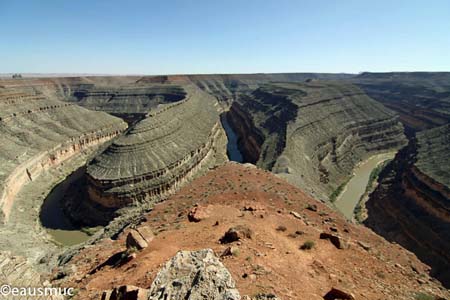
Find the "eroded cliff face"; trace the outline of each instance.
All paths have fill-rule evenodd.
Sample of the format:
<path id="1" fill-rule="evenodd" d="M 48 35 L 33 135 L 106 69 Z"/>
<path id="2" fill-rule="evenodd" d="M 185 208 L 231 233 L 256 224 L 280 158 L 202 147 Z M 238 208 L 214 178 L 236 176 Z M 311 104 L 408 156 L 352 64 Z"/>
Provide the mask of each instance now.
<path id="1" fill-rule="evenodd" d="M 230 104 L 241 95 L 255 90 L 262 85 L 272 82 L 303 82 L 308 79 L 318 79 L 331 80 L 348 79 L 355 76 L 348 74 L 311 73 L 258 73 L 256 74 L 227 74 L 193 75 L 188 75 L 168 76 L 168 80 L 170 81 L 179 83 L 188 81 L 193 83 L 203 90 L 215 96 L 222 103 Z"/>
<path id="2" fill-rule="evenodd" d="M 155 84 L 147 85 L 133 84 L 135 85 L 121 86 L 117 87 L 113 86 L 93 86 L 77 89 L 69 99 L 81 106 L 94 110 L 100 110 L 112 113 L 144 113 L 160 104 L 171 103 L 182 100 L 185 96 L 184 90 L 181 87 L 173 85 Z"/>
<path id="3" fill-rule="evenodd" d="M 364 73 L 350 80 L 358 85 L 371 97 L 399 114 L 401 122 L 405 125 L 408 133 L 427 129 L 446 124 L 450 118 L 450 72 L 411 72 L 397 73 Z"/>
<path id="4" fill-rule="evenodd" d="M 417 138 L 410 141 L 409 145 L 400 151 L 394 160 L 380 176 L 380 183 L 367 203 L 368 217 L 363 223 L 391 241 L 396 241 L 404 247 L 412 251 L 422 260 L 432 266 L 432 275 L 440 280 L 445 286 L 450 287 L 450 204 L 450 124 L 418 133 Z"/>
<path id="5" fill-rule="evenodd" d="M 4 141 L 0 146 L 0 163 L 1 167 L 0 180 L 0 188 L 1 194 L 0 203 L 4 220 L 6 222 L 14 203 L 14 198 L 24 185 L 36 179 L 42 172 L 60 165 L 83 151 L 103 143 L 118 135 L 127 127 L 125 122 L 101 112 L 93 112 L 78 106 L 55 100 L 47 99 L 44 95 L 24 93 L 21 87 L 16 88 L 0 88 L 0 137 Z"/>
<path id="6" fill-rule="evenodd" d="M 118 76 L 110 77 L 104 77 L 98 76 L 95 77 L 42 78 L 26 79 L 21 80 L 19 85 L 22 91 L 26 90 L 32 93 L 38 93 L 43 95 L 52 100 L 60 100 L 75 104 L 96 111 L 103 111 L 126 118 L 130 115 L 144 115 L 151 109 L 160 104 L 173 103 L 181 100 L 186 97 L 184 89 L 180 85 L 172 84 L 160 76 L 148 77 L 129 76 L 123 77 Z M 3 80 L 2 84 L 9 87 L 18 85 L 17 81 L 11 80 Z"/>
<path id="7" fill-rule="evenodd" d="M 125 135 L 116 140 L 113 144 L 91 162 L 87 167 L 88 191 L 90 200 L 106 208 L 116 209 L 139 203 L 147 203 L 165 198 L 191 179 L 209 167 L 226 160 L 226 137 L 220 122 L 218 105 L 214 98 L 195 87 L 187 87 L 189 93 L 186 99 L 176 103 L 160 107 L 150 112 L 147 118 L 140 122 Z"/>
<path id="8" fill-rule="evenodd" d="M 231 107 L 228 116 L 231 125 L 240 136 L 239 145 L 245 158 L 261 167 L 271 170 L 312 194 L 321 199 L 326 200 L 334 190 L 348 178 L 356 164 L 370 155 L 384 151 L 391 151 L 399 148 L 406 143 L 402 127 L 394 113 L 368 97 L 357 87 L 343 83 L 312 81 L 308 83 L 287 83 L 267 84 L 246 95 L 241 95 Z"/>

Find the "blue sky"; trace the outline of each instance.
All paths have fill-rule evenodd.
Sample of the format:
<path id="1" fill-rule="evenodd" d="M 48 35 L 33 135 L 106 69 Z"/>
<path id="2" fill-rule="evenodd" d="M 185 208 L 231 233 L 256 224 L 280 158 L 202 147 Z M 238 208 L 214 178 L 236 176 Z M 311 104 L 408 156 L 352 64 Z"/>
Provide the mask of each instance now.
<path id="1" fill-rule="evenodd" d="M 347 72 L 376 71 L 411 71 L 415 70 L 450 71 L 450 0 L 405 0 L 313 0 L 309 1 L 293 0 L 183 0 L 175 1 L 101 0 L 42 0 L 30 1 L 0 0 L 0 73 L 18 72 L 25 73 L 80 73 L 145 74 L 288 72 Z"/>

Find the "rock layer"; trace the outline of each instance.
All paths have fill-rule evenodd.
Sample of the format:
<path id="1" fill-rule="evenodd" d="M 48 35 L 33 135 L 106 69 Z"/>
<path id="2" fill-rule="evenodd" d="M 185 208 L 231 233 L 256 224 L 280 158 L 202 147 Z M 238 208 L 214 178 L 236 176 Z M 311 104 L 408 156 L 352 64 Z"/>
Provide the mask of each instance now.
<path id="1" fill-rule="evenodd" d="M 418 131 L 446 124 L 450 118 L 450 72 L 412 72 L 394 73 L 364 73 L 351 80 L 357 84 L 371 97 L 399 114 L 400 119 L 408 131 Z"/>
<path id="2" fill-rule="evenodd" d="M 241 138 L 239 142 L 241 150 L 246 160 L 277 173 L 321 199 L 327 199 L 332 192 L 348 178 L 357 163 L 372 154 L 401 147 L 406 141 L 403 134 L 403 129 L 395 114 L 367 96 L 357 87 L 342 83 L 313 81 L 302 84 L 267 84 L 247 95 L 241 95 L 231 107 L 228 117 L 230 123 Z"/>
<path id="3" fill-rule="evenodd" d="M 106 77 L 96 76 L 98 77 L 40 78 L 17 80 L 2 80 L 0 84 L 8 88 L 19 88 L 23 91 L 33 93 L 37 92 L 45 96 L 49 99 L 66 101 L 93 110 L 99 110 L 114 114 L 124 115 L 131 114 L 145 114 L 151 109 L 160 104 L 177 102 L 185 97 L 185 92 L 181 86 L 171 83 L 166 80 L 162 80 L 158 77 L 146 77 L 130 76 L 124 77 L 118 76 L 110 77 Z"/>
<path id="4" fill-rule="evenodd" d="M 432 266 L 432 275 L 439 279 L 445 286 L 450 286 L 450 184 L 449 180 L 450 164 L 450 124 L 418 133 L 417 138 L 410 141 L 409 145 L 400 151 L 394 160 L 380 175 L 380 184 L 367 202 L 368 216 L 364 223 L 378 233 L 390 240 L 395 241 L 415 253 L 421 259 Z"/>
<path id="5" fill-rule="evenodd" d="M 87 173 L 89 184 L 88 190 L 91 200 L 107 208 L 119 208 L 135 203 L 161 199 L 171 193 L 203 169 L 216 163 L 225 160 L 225 144 L 226 138 L 220 124 L 219 113 L 215 99 L 198 89 L 191 87 L 187 98 L 182 101 L 161 107 L 150 112 L 147 118 L 140 122 L 125 135 L 116 140 L 109 148 L 91 162 L 87 169 Z"/>
<path id="6" fill-rule="evenodd" d="M 5 142 L 0 145 L 0 165 L 2 166 L 0 176 L 0 186 L 1 196 L 0 201 L 3 217 L 7 220 L 13 204 L 15 196 L 25 183 L 32 181 L 44 171 L 54 167 L 75 156 L 82 151 L 105 142 L 119 134 L 126 128 L 126 124 L 119 119 L 102 112 L 93 112 L 78 106 L 55 100 L 50 100 L 42 94 L 31 94 L 22 92 L 22 89 L 0 88 L 0 137 Z"/>
<path id="7" fill-rule="evenodd" d="M 75 102 L 79 105 L 95 110 L 100 110 L 112 113 L 144 113 L 160 104 L 176 102 L 182 100 L 185 96 L 185 92 L 181 87 L 173 85 L 154 84 L 148 85 L 135 84 L 117 87 L 113 86 L 92 86 L 80 88 L 74 91 L 72 96 L 68 100 Z"/>

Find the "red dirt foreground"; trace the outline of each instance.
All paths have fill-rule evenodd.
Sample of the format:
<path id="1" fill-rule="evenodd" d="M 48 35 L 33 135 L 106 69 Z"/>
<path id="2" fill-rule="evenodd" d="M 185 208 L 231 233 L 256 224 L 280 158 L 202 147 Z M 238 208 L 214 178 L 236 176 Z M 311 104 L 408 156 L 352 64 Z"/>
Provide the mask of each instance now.
<path id="1" fill-rule="evenodd" d="M 103 292 L 126 284 L 147 289 L 162 266 L 180 250 L 195 250 L 211 248 L 230 272 L 243 299 L 249 299 L 261 293 L 274 294 L 280 299 L 450 299 L 450 292 L 428 276 L 429 267 L 420 262 L 414 255 L 396 244 L 391 244 L 365 227 L 349 223 L 339 213 L 306 195 L 302 191 L 270 173 L 250 166 L 228 163 L 194 181 L 164 202 L 156 205 L 153 210 L 132 234 L 142 233 L 148 226 L 154 234 L 144 249 L 126 248 L 130 228 L 125 229 L 116 241 L 107 239 L 84 249 L 70 261 L 72 273 L 53 283 L 78 288 L 77 299 L 100 299 Z M 123 251 L 129 256 L 120 263 L 104 264 L 112 257 Z"/>

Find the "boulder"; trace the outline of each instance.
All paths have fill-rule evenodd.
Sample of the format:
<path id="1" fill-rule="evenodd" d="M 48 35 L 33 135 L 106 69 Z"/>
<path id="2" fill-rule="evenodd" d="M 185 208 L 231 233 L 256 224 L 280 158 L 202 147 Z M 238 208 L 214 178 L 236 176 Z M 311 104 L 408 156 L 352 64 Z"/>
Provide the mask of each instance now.
<path id="1" fill-rule="evenodd" d="M 254 202 L 252 203 L 246 203 L 243 207 L 243 211 L 251 211 L 264 210 L 264 206 L 258 203 Z"/>
<path id="2" fill-rule="evenodd" d="M 148 294 L 148 290 L 140 288 L 135 286 L 129 285 L 122 285 L 124 286 L 117 287 L 112 290 L 108 290 L 103 292 L 101 300 L 147 300 Z"/>
<path id="3" fill-rule="evenodd" d="M 294 217 L 298 219 L 302 219 L 301 215 L 298 213 L 294 211 L 290 211 L 290 214 L 294 216 Z"/>
<path id="4" fill-rule="evenodd" d="M 371 248 L 372 247 L 368 244 L 364 242 L 360 241 L 357 242 L 359 246 L 361 246 L 364 250 L 369 251 Z"/>
<path id="5" fill-rule="evenodd" d="M 239 226 L 232 227 L 228 230 L 220 240 L 221 244 L 231 243 L 246 238 L 251 239 L 253 235 L 253 233 L 251 229 L 247 227 L 242 225 L 237 225 Z"/>
<path id="6" fill-rule="evenodd" d="M 318 208 L 317 210 L 317 205 L 315 204 L 308 204 L 306 208 L 307 209 L 314 212 L 317 212 Z"/>
<path id="7" fill-rule="evenodd" d="M 154 238 L 155 237 L 153 232 L 149 226 L 145 225 L 141 225 L 136 228 L 136 230 L 142 237 L 147 243 L 150 243 Z"/>
<path id="8" fill-rule="evenodd" d="M 205 249 L 196 251 L 180 251 L 171 259 L 166 264 L 158 273 L 150 288 L 148 300 L 159 300 L 168 299 L 173 300 L 196 299 L 237 300 L 241 299 L 240 295 L 235 287 L 235 283 L 228 271 L 219 260 L 211 249 Z"/>
<path id="9" fill-rule="evenodd" d="M 352 294 L 333 287 L 323 298 L 326 300 L 355 300 L 355 298 Z"/>
<path id="10" fill-rule="evenodd" d="M 199 222 L 209 217 L 209 207 L 201 206 L 195 206 L 188 214 L 188 220 L 191 222 Z"/>
<path id="11" fill-rule="evenodd" d="M 260 293 L 258 294 L 251 299 L 253 300 L 279 300 L 279 299 L 275 294 L 269 293 Z"/>
<path id="12" fill-rule="evenodd" d="M 105 290 L 107 291 L 103 291 L 102 295 L 101 300 L 112 300 L 111 298 L 112 290 Z"/>
<path id="13" fill-rule="evenodd" d="M 328 239 L 336 248 L 340 249 L 344 249 L 348 248 L 348 244 L 343 238 L 338 235 L 330 233 L 324 232 L 323 231 L 320 235 L 320 239 Z"/>
<path id="14" fill-rule="evenodd" d="M 137 230 L 132 229 L 129 232 L 126 239 L 126 245 L 127 249 L 134 248 L 141 250 L 147 247 L 148 247 L 148 243 L 145 240 Z"/>

